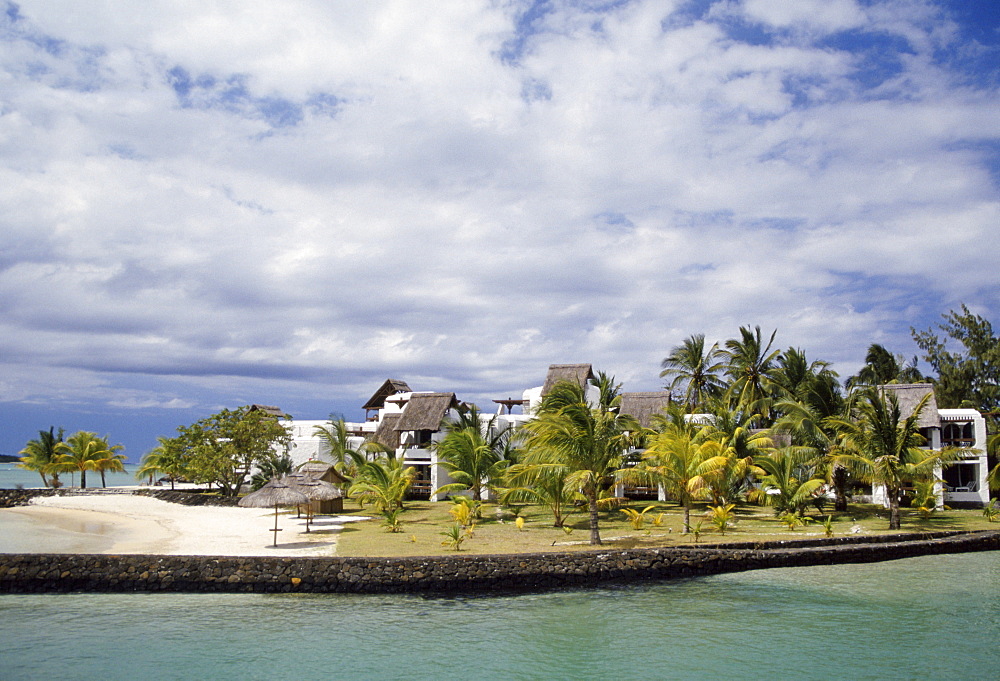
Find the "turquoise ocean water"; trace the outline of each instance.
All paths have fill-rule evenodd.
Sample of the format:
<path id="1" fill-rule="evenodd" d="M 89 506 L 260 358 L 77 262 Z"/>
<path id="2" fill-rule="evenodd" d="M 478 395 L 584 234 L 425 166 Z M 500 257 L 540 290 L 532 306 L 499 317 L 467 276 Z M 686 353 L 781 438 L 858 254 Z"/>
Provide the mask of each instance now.
<path id="1" fill-rule="evenodd" d="M 15 463 L 0 463 L 0 489 L 14 489 L 18 487 L 30 488 L 43 487 L 42 480 L 38 473 L 22 469 Z M 125 464 L 125 473 L 106 473 L 106 479 L 108 487 L 117 486 L 127 486 L 139 484 L 135 477 L 135 472 L 139 467 L 134 464 Z M 61 473 L 59 478 L 65 486 L 78 486 L 80 482 L 78 474 Z M 88 487 L 101 487 L 101 482 L 100 474 L 89 470 L 87 476 Z"/>
<path id="2" fill-rule="evenodd" d="M 25 679 L 394 679 L 849 679 L 853 680 L 1000 679 L 1000 552 L 914 558 L 878 564 L 768 570 L 633 586 L 512 596 L 468 598 L 424 598 L 416 596 L 123 594 L 117 595 L 0 595 L 0 678 L 10 681 Z"/>

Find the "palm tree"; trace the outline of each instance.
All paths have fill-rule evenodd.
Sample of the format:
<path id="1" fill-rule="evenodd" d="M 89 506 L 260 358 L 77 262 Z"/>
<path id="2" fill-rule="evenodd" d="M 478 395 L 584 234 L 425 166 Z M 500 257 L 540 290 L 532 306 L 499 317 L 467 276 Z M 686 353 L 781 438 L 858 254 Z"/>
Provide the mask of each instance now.
<path id="1" fill-rule="evenodd" d="M 908 364 L 903 356 L 894 354 L 880 344 L 874 343 L 869 346 L 865 359 L 865 364 L 856 376 L 848 378 L 846 384 L 848 388 L 883 385 L 888 384 L 922 382 L 926 380 L 916 367 L 918 360 L 914 357 Z"/>
<path id="2" fill-rule="evenodd" d="M 987 442 L 987 451 L 995 460 L 1000 452 L 1000 431 L 990 436 Z M 1000 490 L 1000 462 L 990 470 L 987 477 L 987 481 L 990 489 L 996 490 Z"/>
<path id="3" fill-rule="evenodd" d="M 919 402 L 910 416 L 903 418 L 896 395 L 889 391 L 884 394 L 870 386 L 859 393 L 860 398 L 855 405 L 857 420 L 831 419 L 831 424 L 837 428 L 841 439 L 837 460 L 845 465 L 863 481 L 885 487 L 890 509 L 890 530 L 900 529 L 900 514 L 899 507 L 904 484 L 933 478 L 940 466 L 958 456 L 961 450 L 940 451 L 923 449 L 924 437 L 919 433 L 918 418 L 930 398 L 930 392 Z"/>
<path id="4" fill-rule="evenodd" d="M 569 469 L 565 466 L 554 466 L 538 467 L 521 464 L 514 464 L 505 471 L 505 481 L 512 486 L 505 489 L 500 493 L 500 502 L 504 505 L 515 503 L 537 503 L 547 506 L 552 514 L 554 527 L 563 527 L 566 517 L 565 508 L 578 500 L 584 500 L 578 490 L 569 480 Z"/>
<path id="5" fill-rule="evenodd" d="M 383 458 L 363 463 L 348 491 L 348 496 L 358 500 L 362 503 L 371 503 L 386 516 L 403 507 L 403 501 L 412 484 L 415 473 L 414 468 L 405 466 L 402 457 L 396 457 L 394 453 L 387 453 Z"/>
<path id="6" fill-rule="evenodd" d="M 773 506 L 777 515 L 788 513 L 800 514 L 809 503 L 813 503 L 826 485 L 826 481 L 816 468 L 817 454 L 813 448 L 797 446 L 789 446 L 778 449 L 767 455 L 755 457 L 754 463 L 760 471 L 759 478 L 760 485 L 750 496 L 751 500 L 766 506 Z"/>
<path id="7" fill-rule="evenodd" d="M 662 370 L 659 377 L 671 379 L 665 387 L 672 392 L 679 389 L 684 389 L 684 402 L 688 407 L 689 411 L 693 412 L 709 398 L 720 395 L 725 386 L 717 374 L 722 368 L 722 363 L 714 361 L 719 357 L 718 343 L 714 344 L 706 350 L 704 334 L 696 334 L 684 340 L 681 345 L 674 347 L 671 352 L 661 363 Z"/>
<path id="8" fill-rule="evenodd" d="M 727 465 L 728 459 L 722 455 L 722 448 L 719 442 L 704 437 L 704 427 L 689 423 L 668 422 L 661 431 L 652 436 L 649 448 L 643 453 L 640 465 L 622 472 L 621 477 L 627 480 L 643 480 L 663 486 L 668 497 L 676 500 L 684 510 L 684 533 L 691 532 L 690 511 L 694 500 L 708 496 L 709 477 Z"/>
<path id="9" fill-rule="evenodd" d="M 63 441 L 63 431 L 61 427 L 56 435 L 54 427 L 50 427 L 49 431 L 39 431 L 39 437 L 33 440 L 29 440 L 19 454 L 22 455 L 18 467 L 28 470 L 39 472 L 45 487 L 60 487 L 56 463 L 59 455 L 56 446 Z M 47 477 L 51 474 L 51 480 Z"/>
<path id="10" fill-rule="evenodd" d="M 123 445 L 118 444 L 106 448 L 100 455 L 97 461 L 97 470 L 101 476 L 102 488 L 106 488 L 106 472 L 125 472 L 124 463 L 126 459 L 125 455 L 117 453 L 124 449 Z"/>
<path id="11" fill-rule="evenodd" d="M 772 377 L 775 388 L 787 398 L 801 401 L 806 400 L 818 381 L 831 379 L 836 383 L 837 374 L 830 369 L 830 362 L 819 360 L 809 362 L 804 352 L 800 349 L 790 347 L 779 355 Z"/>
<path id="12" fill-rule="evenodd" d="M 599 525 L 598 504 L 604 494 L 614 483 L 614 476 L 640 427 L 633 417 L 616 414 L 617 398 L 612 398 L 612 404 L 593 408 L 587 404 L 584 387 L 572 382 L 560 382 L 542 399 L 536 418 L 524 427 L 528 434 L 525 444 L 524 464 L 540 473 L 546 469 L 564 468 L 568 470 L 567 483 L 578 489 L 586 501 L 589 513 L 590 543 L 595 545 L 601 544 Z"/>
<path id="13" fill-rule="evenodd" d="M 496 417 L 491 418 L 486 424 L 482 423 L 478 408 L 472 406 L 457 423 L 445 425 L 446 434 L 442 440 L 433 445 L 441 464 L 455 482 L 441 487 L 434 493 L 471 489 L 473 501 L 481 501 L 483 489 L 498 482 L 501 478 L 503 471 L 510 463 L 511 441 L 511 431 L 509 427 L 500 431 L 496 430 Z"/>
<path id="14" fill-rule="evenodd" d="M 775 387 L 773 376 L 780 351 L 772 348 L 776 334 L 776 329 L 771 335 L 766 344 L 763 342 L 760 327 L 756 326 L 752 331 L 749 327 L 740 327 L 741 338 L 727 340 L 722 354 L 725 359 L 725 373 L 731 380 L 729 394 L 743 410 L 760 414 L 766 422 L 770 417 L 770 406 Z"/>
<path id="15" fill-rule="evenodd" d="M 328 449 L 336 470 L 347 482 L 348 486 L 357 475 L 359 470 L 366 462 L 370 462 L 374 456 L 387 454 L 389 450 L 381 444 L 369 441 L 362 444 L 356 448 L 351 446 L 350 435 L 345 420 L 341 418 L 336 420 L 331 420 L 329 426 L 315 426 L 313 430 L 314 436 L 318 436 Z"/>
<path id="16" fill-rule="evenodd" d="M 103 461 L 108 461 L 122 445 L 109 446 L 106 438 L 99 437 L 96 433 L 85 431 L 78 431 L 61 443 L 57 444 L 56 448 L 59 453 L 57 464 L 58 469 L 62 471 L 79 471 L 81 475 L 81 488 L 86 489 L 86 474 L 88 470 L 99 471 Z"/>
<path id="17" fill-rule="evenodd" d="M 157 439 L 159 444 L 144 456 L 136 473 L 136 479 L 141 480 L 148 477 L 151 484 L 153 476 L 164 473 L 170 481 L 171 489 L 175 489 L 175 481 L 183 476 L 185 464 L 184 447 L 182 443 L 175 438 L 167 438 L 160 435 Z"/>
<path id="18" fill-rule="evenodd" d="M 701 434 L 703 438 L 717 442 L 719 446 L 718 456 L 725 457 L 725 464 L 705 476 L 707 493 L 715 506 L 722 506 L 736 499 L 753 485 L 755 471 L 754 459 L 769 452 L 773 444 L 769 435 L 765 432 L 753 429 L 752 425 L 759 416 L 731 409 L 723 405 L 717 405 L 713 408 L 711 422 L 704 427 Z"/>
<path id="19" fill-rule="evenodd" d="M 790 436 L 793 444 L 809 447 L 817 453 L 819 469 L 835 496 L 835 511 L 845 512 L 850 494 L 851 479 L 848 468 L 837 459 L 837 431 L 833 424 L 835 419 L 843 419 L 844 402 L 842 398 L 838 401 L 826 402 L 818 399 L 808 400 L 803 402 L 790 400 L 777 403 L 774 408 L 783 414 L 771 429 L 774 433 L 784 433 Z"/>
<path id="20" fill-rule="evenodd" d="M 258 464 L 259 470 L 251 476 L 251 490 L 256 491 L 273 479 L 278 479 L 293 472 L 294 468 L 294 464 L 290 455 L 286 452 L 280 454 L 276 453 Z"/>

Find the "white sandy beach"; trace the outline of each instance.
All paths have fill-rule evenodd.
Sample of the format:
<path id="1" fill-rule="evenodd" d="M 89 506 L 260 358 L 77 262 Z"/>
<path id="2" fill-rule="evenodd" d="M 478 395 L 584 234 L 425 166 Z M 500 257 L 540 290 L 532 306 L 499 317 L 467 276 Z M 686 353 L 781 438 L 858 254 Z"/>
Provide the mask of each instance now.
<path id="1" fill-rule="evenodd" d="M 25 552 L 131 554 L 254 556 L 336 556 L 336 537 L 344 523 L 360 520 L 355 516 L 318 516 L 307 534 L 304 519 L 279 509 L 277 548 L 273 546 L 274 510 L 180 505 L 148 497 L 125 494 L 96 495 L 35 498 L 30 505 L 0 510 L 0 553 Z"/>

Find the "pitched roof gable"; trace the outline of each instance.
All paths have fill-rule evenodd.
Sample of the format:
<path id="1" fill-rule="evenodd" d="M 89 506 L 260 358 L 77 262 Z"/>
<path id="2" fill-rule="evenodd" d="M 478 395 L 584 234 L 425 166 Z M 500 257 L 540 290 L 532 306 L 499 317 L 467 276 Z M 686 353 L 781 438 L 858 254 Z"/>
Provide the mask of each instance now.
<path id="1" fill-rule="evenodd" d="M 438 431 L 445 415 L 450 408 L 459 406 L 454 393 L 413 393 L 406 405 L 394 429 L 398 431 L 414 431 L 423 430 Z"/>
<path id="2" fill-rule="evenodd" d="M 938 415 L 936 401 L 932 384 L 926 383 L 917 383 L 915 384 L 891 384 L 879 385 L 878 389 L 883 395 L 892 394 L 896 396 L 900 409 L 901 417 L 905 419 L 913 414 L 919 401 L 929 393 L 930 398 L 918 417 L 917 424 L 918 428 L 940 427 L 940 420 Z"/>
<path id="3" fill-rule="evenodd" d="M 661 414 L 670 403 L 671 399 L 670 393 L 665 391 L 655 392 L 627 392 L 621 394 L 621 403 L 619 409 L 620 414 L 631 416 L 637 420 L 641 426 L 646 428 L 651 427 L 653 415 Z"/>
<path id="4" fill-rule="evenodd" d="M 587 380 L 595 377 L 593 371 L 591 364 L 554 364 L 549 367 L 545 382 L 541 393 L 544 397 L 557 383 L 565 381 L 569 382 L 573 382 L 582 387 L 586 387 Z"/>
<path id="5" fill-rule="evenodd" d="M 405 392 L 410 392 L 411 390 L 405 381 L 394 379 L 387 379 L 378 389 L 362 408 L 366 410 L 374 410 L 381 409 L 384 405 L 386 398 L 394 394 Z"/>

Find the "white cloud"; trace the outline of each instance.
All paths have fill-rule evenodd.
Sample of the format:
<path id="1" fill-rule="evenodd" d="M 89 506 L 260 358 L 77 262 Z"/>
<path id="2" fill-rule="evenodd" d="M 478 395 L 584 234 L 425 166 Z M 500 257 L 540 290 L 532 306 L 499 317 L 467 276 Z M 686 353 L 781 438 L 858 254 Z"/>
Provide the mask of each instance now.
<path id="1" fill-rule="evenodd" d="M 4 102 L 0 123 L 0 297 L 4 312 L 3 356 L 40 372 L 63 371 L 82 377 L 72 399 L 93 387 L 104 403 L 152 410 L 273 394 L 289 402 L 302 394 L 354 401 L 387 374 L 410 379 L 413 387 L 467 390 L 469 400 L 538 383 L 548 362 L 592 361 L 643 389 L 658 386 L 658 361 L 692 332 L 723 340 L 747 324 L 779 329 L 779 342 L 851 366 L 877 337 L 902 350 L 909 324 L 920 326 L 960 300 L 996 310 L 998 275 L 983 244 L 996 224 L 999 198 L 978 143 L 1000 137 L 996 92 L 971 87 L 935 52 L 957 38 L 938 6 L 923 2 L 717 3 L 702 17 L 671 13 L 685 3 L 635 2 L 600 12 L 557 2 L 524 33 L 517 59 L 501 58 L 515 33 L 517 3 L 460 3 L 427 12 L 426 3 L 211 3 L 147 2 L 139 12 L 119 2 L 77 4 L 25 0 L 0 58 Z M 862 37 L 902 36 L 907 47 L 869 82 L 857 74 L 870 66 L 865 48 L 835 49 L 821 39 L 845 30 Z M 32 386 L 29 371 L 4 375 L 4 400 L 40 400 L 60 394 L 49 380 Z M 734 17 L 792 33 L 750 44 L 731 31 Z M 133 393 L 111 396 L 126 378 Z M 151 375 L 158 389 L 135 387 Z"/>

